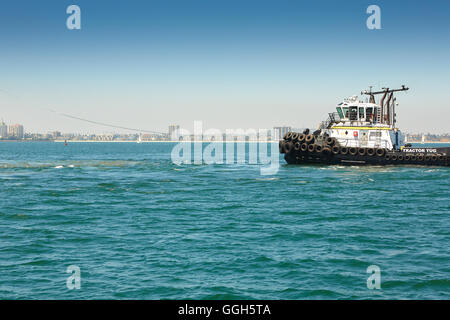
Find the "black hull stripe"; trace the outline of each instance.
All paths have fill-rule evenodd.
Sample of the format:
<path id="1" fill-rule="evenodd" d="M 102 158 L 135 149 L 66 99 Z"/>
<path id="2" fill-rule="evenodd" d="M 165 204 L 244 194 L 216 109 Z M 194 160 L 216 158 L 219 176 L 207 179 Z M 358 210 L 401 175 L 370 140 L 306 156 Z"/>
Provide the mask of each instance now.
<path id="1" fill-rule="evenodd" d="M 288 164 L 318 164 L 341 165 L 413 165 L 436 166 L 450 166 L 450 155 L 445 156 L 443 160 L 417 160 L 391 160 L 393 159 L 387 160 L 384 156 L 380 157 L 375 155 L 374 156 L 348 155 L 350 154 L 344 155 L 340 154 L 336 155 L 325 155 L 321 153 L 292 151 L 288 154 L 285 154 L 285 159 Z M 397 152 L 395 153 L 387 153 L 390 155 L 406 155 L 402 152 Z"/>

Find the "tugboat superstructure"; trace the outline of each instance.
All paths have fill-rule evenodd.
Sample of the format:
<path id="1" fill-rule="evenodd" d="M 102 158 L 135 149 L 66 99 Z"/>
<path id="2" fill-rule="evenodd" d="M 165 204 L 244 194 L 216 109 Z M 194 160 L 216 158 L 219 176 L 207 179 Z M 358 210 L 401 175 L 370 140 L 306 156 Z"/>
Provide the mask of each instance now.
<path id="1" fill-rule="evenodd" d="M 285 153 L 285 160 L 289 163 L 299 164 L 307 163 L 344 164 L 362 165 L 367 164 L 383 165 L 388 164 L 415 164 L 449 166 L 450 148 L 412 148 L 409 144 L 405 144 L 404 136 L 396 126 L 396 110 L 397 104 L 394 92 L 410 90 L 403 85 L 400 89 L 394 89 L 384 88 L 380 91 L 374 92 L 370 89 L 360 93 L 369 96 L 366 102 L 359 100 L 357 96 L 353 96 L 338 104 L 335 112 L 329 114 L 328 119 L 320 124 L 319 129 L 313 132 L 307 129 L 302 133 L 288 132 L 280 142 L 280 153 Z M 382 95 L 378 105 L 375 100 L 375 95 Z"/>

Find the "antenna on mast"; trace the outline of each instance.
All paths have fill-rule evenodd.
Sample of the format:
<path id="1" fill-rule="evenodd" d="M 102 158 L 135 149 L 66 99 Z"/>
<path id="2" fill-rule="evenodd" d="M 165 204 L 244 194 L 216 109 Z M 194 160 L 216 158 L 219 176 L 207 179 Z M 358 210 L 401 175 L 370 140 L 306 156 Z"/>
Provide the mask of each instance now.
<path id="1" fill-rule="evenodd" d="M 375 99 L 373 94 L 372 91 L 372 86 L 369 86 L 369 90 L 367 91 L 368 90 L 361 91 L 361 95 L 364 95 L 365 94 L 370 96 L 369 101 L 371 103 L 375 103 Z"/>

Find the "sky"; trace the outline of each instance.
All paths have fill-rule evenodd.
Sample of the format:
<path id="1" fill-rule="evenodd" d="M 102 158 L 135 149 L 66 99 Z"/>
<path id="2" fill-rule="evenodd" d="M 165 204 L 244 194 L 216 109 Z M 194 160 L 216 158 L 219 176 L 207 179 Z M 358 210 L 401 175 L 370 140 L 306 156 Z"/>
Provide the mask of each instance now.
<path id="1" fill-rule="evenodd" d="M 404 84 L 411 88 L 408 92 L 397 94 L 397 124 L 405 132 L 449 133 L 450 105 L 450 1 L 415 1 L 371 1 L 203 0 L 171 0 L 123 1 L 80 0 L 30 1 L 0 1 L 0 116 L 7 124 L 22 123 L 26 132 L 48 132 L 56 130 L 63 132 L 92 133 L 126 132 L 61 116 L 60 113 L 125 127 L 166 132 L 169 124 L 177 124 L 191 131 L 195 120 L 203 121 L 203 128 L 269 128 L 283 125 L 315 128 L 342 99 L 359 93 L 370 86 L 396 88 Z M 66 27 L 67 7 L 74 4 L 81 8 L 81 30 L 70 30 Z M 381 10 L 381 30 L 369 30 L 366 25 L 368 5 L 377 4 Z"/>

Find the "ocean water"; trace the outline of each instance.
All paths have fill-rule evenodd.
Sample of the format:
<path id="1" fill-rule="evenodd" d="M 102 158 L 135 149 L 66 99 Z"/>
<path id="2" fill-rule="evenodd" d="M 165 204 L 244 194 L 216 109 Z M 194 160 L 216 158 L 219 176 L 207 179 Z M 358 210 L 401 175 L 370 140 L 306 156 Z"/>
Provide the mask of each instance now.
<path id="1" fill-rule="evenodd" d="M 450 168 L 416 167 L 359 167 L 286 165 L 280 156 L 281 167 L 276 175 L 262 176 L 258 165 L 242 164 L 214 165 L 173 164 L 170 159 L 172 143 L 68 143 L 0 143 L 0 299 L 450 299 Z M 81 288 L 69 290 L 65 282 L 71 274 L 65 272 L 70 265 L 79 266 L 81 273 Z M 372 265 L 380 267 L 381 289 L 367 289 L 367 268 Z"/>

